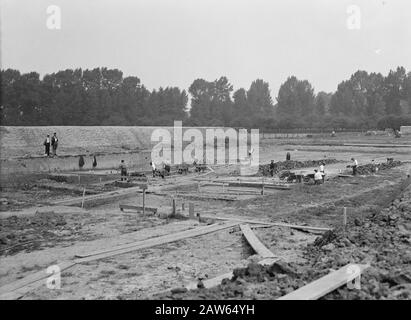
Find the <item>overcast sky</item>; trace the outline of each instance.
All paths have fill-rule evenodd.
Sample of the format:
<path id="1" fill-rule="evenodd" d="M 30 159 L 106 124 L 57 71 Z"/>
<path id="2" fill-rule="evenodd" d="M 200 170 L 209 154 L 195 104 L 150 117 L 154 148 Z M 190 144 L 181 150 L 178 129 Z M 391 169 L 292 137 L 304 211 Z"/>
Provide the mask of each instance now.
<path id="1" fill-rule="evenodd" d="M 37 71 L 42 75 L 68 68 L 91 68 L 101 66 L 123 70 L 125 76 L 132 75 L 138 76 L 149 89 L 167 86 L 178 86 L 186 90 L 195 78 L 213 80 L 223 75 L 228 77 L 235 89 L 242 87 L 248 88 L 253 79 L 261 78 L 269 82 L 273 98 L 277 96 L 279 87 L 290 75 L 309 80 L 317 91 L 335 91 L 338 83 L 347 78 L 358 69 L 386 74 L 390 69 L 401 65 L 411 72 L 411 0 L 181 0 L 1 0 L 1 58 L 2 68 L 15 68 L 22 72 Z M 61 9 L 62 18 L 60 30 L 49 30 L 46 25 L 47 15 L 46 8 L 51 5 L 58 5 Z M 348 5 L 357 5 L 361 10 L 361 28 L 353 30 L 347 29 Z"/>

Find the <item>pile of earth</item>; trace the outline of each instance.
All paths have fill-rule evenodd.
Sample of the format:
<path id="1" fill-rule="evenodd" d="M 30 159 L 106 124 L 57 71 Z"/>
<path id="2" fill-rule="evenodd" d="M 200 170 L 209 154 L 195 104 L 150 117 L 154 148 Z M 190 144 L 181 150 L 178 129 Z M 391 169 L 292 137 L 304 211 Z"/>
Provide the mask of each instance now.
<path id="1" fill-rule="evenodd" d="M 276 299 L 350 263 L 359 264 L 370 264 L 369 268 L 364 271 L 361 277 L 361 289 L 349 289 L 343 286 L 326 295 L 321 299 L 411 299 L 411 251 L 409 250 L 411 242 L 411 187 L 408 187 L 399 198 L 392 202 L 388 208 L 377 210 L 370 210 L 369 214 L 353 217 L 348 222 L 346 228 L 341 227 L 325 233 L 305 248 L 304 255 L 305 261 L 297 263 L 287 263 L 279 261 L 269 266 L 264 266 L 254 263 L 249 264 L 247 268 L 237 269 L 233 272 L 234 276 L 230 279 L 224 279 L 221 284 L 214 288 L 207 289 L 201 288 L 201 281 L 198 289 L 188 291 L 183 289 L 164 294 L 158 298 L 167 299 Z"/>
<path id="2" fill-rule="evenodd" d="M 375 173 L 377 168 L 379 171 L 393 168 L 402 165 L 402 162 L 397 160 L 397 161 L 386 162 L 377 164 L 369 164 L 361 165 L 357 167 L 357 173 L 361 175 L 365 175 Z"/>
<path id="3" fill-rule="evenodd" d="M 31 216 L 12 216 L 0 219 L 0 255 L 11 255 L 24 250 L 30 252 L 45 247 L 53 246 L 55 242 L 71 236 L 79 231 L 83 227 L 80 222 L 68 224 L 63 214 L 52 211 L 42 212 L 37 212 Z"/>
<path id="4" fill-rule="evenodd" d="M 335 270 L 348 263 L 369 264 L 370 266 L 363 274 L 361 278 L 361 290 L 351 290 L 343 286 L 322 298 L 327 299 L 411 299 L 411 252 L 409 248 L 411 241 L 411 190 L 409 186 L 401 196 L 392 202 L 389 207 L 379 210 L 371 209 L 369 215 L 358 217 L 353 217 L 349 222 L 346 229 L 338 228 L 325 233 L 306 248 L 305 256 L 310 262 L 312 268 L 324 270 Z"/>
<path id="5" fill-rule="evenodd" d="M 202 288 L 201 280 L 198 284 L 198 289 L 188 291 L 184 288 L 177 288 L 169 292 L 156 297 L 156 299 L 198 299 L 215 300 L 238 299 L 275 299 L 286 294 L 291 292 L 307 283 L 311 277 L 321 277 L 327 273 L 321 271 L 312 273 L 307 273 L 303 268 L 297 269 L 293 266 L 282 261 L 277 261 L 271 265 L 265 266 L 252 262 L 245 268 L 238 268 L 233 271 L 233 277 L 230 279 L 223 279 L 220 285 L 213 288 L 207 289 Z"/>
<path id="6" fill-rule="evenodd" d="M 307 248 L 307 255 L 318 260 L 330 260 L 326 266 L 332 268 L 336 260 L 341 259 L 356 263 L 369 263 L 370 267 L 363 273 L 361 281 L 361 290 L 350 290 L 345 286 L 340 288 L 323 298 L 330 299 L 411 299 L 411 253 L 410 249 L 411 239 L 411 188 L 408 188 L 400 198 L 396 200 L 388 207 L 377 213 L 375 212 L 363 219 L 356 218 L 348 226 L 348 230 L 335 230 L 331 233 L 325 234 L 311 246 Z M 328 256 L 324 256 L 324 252 L 328 252 Z"/>
<path id="7" fill-rule="evenodd" d="M 317 160 L 298 161 L 294 160 L 284 161 L 274 162 L 274 174 L 278 174 L 280 172 L 285 170 L 287 171 L 301 168 L 312 167 L 318 167 L 322 164 L 327 165 L 336 163 L 340 162 L 338 160 L 330 158 L 325 159 Z M 259 170 L 259 174 L 266 176 L 271 176 L 270 168 L 270 164 L 263 164 L 265 165 L 260 165 Z"/>

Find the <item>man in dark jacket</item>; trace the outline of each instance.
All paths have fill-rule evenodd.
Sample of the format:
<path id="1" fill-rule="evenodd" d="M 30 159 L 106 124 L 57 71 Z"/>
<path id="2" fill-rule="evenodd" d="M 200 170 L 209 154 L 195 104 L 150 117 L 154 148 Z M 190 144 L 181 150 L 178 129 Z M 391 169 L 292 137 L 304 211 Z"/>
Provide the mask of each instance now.
<path id="1" fill-rule="evenodd" d="M 121 172 L 121 181 L 127 181 L 127 168 L 125 163 L 124 160 L 121 160 L 121 164 L 120 164 L 119 168 Z"/>
<path id="2" fill-rule="evenodd" d="M 275 171 L 276 167 L 275 169 L 276 166 L 273 159 L 272 161 L 271 159 L 270 167 L 269 165 L 270 171 L 270 173 L 273 178 Z"/>
<path id="3" fill-rule="evenodd" d="M 53 156 L 56 156 L 57 155 L 56 152 L 58 144 L 58 139 L 56 135 L 56 133 L 54 133 L 53 137 L 51 139 L 51 143 L 53 151 Z"/>
<path id="4" fill-rule="evenodd" d="M 45 155 L 50 156 L 50 138 L 48 134 L 44 142 L 45 150 Z"/>

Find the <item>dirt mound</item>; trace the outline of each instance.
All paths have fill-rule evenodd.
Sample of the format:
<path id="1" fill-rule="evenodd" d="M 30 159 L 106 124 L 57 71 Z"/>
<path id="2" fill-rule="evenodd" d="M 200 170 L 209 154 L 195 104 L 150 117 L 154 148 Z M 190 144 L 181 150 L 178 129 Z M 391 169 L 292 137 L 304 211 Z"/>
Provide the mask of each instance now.
<path id="1" fill-rule="evenodd" d="M 411 240 L 411 191 L 409 187 L 403 196 L 393 202 L 389 207 L 378 212 L 373 212 L 368 216 L 362 219 L 356 218 L 349 224 L 347 230 L 340 229 L 323 235 L 307 248 L 307 255 L 314 262 L 313 266 L 318 267 L 336 268 L 336 261 L 359 263 L 370 263 L 370 267 L 363 275 L 361 290 L 350 290 L 346 287 L 342 287 L 326 296 L 324 299 L 411 299 L 411 270 L 410 266 L 411 260 L 411 254 L 409 247 Z"/>
<path id="2" fill-rule="evenodd" d="M 377 210 L 373 207 L 368 209 L 368 214 L 355 216 L 349 219 L 346 229 L 341 227 L 325 233 L 305 248 L 304 253 L 305 262 L 291 263 L 290 264 L 280 261 L 266 267 L 252 262 L 245 268 L 234 269 L 232 279 L 225 279 L 217 287 L 209 289 L 201 288 L 189 291 L 181 291 L 165 294 L 158 298 L 167 299 L 275 299 L 291 292 L 350 263 L 359 264 L 371 264 L 361 277 L 361 290 L 351 290 L 344 286 L 323 297 L 322 299 L 411 299 L 411 253 L 409 249 L 411 242 L 411 188 L 409 187 L 386 208 Z"/>
<path id="3" fill-rule="evenodd" d="M 366 175 L 374 173 L 377 171 L 376 168 L 378 171 L 390 169 L 401 165 L 402 165 L 402 161 L 390 161 L 392 162 L 388 162 L 377 164 L 370 164 L 362 165 L 357 167 L 357 173 L 361 175 Z"/>
<path id="4" fill-rule="evenodd" d="M 274 174 L 277 174 L 283 171 L 287 171 L 301 168 L 314 167 L 319 167 L 323 162 L 325 165 L 332 164 L 340 162 L 335 159 L 322 159 L 320 160 L 316 160 L 298 161 L 294 160 L 275 162 L 274 165 Z M 260 165 L 259 172 L 260 175 L 269 176 L 271 175 L 270 170 L 270 164 L 266 164 L 264 165 Z"/>
<path id="5" fill-rule="evenodd" d="M 157 298 L 164 299 L 219 299 L 255 299 L 262 296 L 279 297 L 293 290 L 304 284 L 305 275 L 299 272 L 292 266 L 282 261 L 278 261 L 271 265 L 265 266 L 252 262 L 245 268 L 238 268 L 233 271 L 233 277 L 230 279 L 224 279 L 221 284 L 214 288 L 208 289 L 201 288 L 189 291 L 179 290 L 174 290 Z M 251 290 L 254 283 L 260 284 L 270 282 L 270 287 L 265 289 L 263 291 Z"/>

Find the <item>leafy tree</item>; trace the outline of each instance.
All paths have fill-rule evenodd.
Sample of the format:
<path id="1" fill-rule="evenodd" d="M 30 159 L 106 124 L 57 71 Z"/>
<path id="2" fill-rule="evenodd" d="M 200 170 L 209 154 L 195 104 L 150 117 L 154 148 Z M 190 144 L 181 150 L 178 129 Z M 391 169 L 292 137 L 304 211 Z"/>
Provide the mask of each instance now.
<path id="1" fill-rule="evenodd" d="M 314 107 L 315 98 L 314 94 L 314 90 L 311 85 L 307 80 L 299 80 L 294 76 L 287 79 L 280 87 L 277 99 L 278 105 L 278 114 L 281 116 L 289 115 L 298 118 L 304 115 L 313 113 Z"/>
<path id="2" fill-rule="evenodd" d="M 251 110 L 254 114 L 258 114 L 264 116 L 272 116 L 273 112 L 273 105 L 269 87 L 269 84 L 261 79 L 257 79 L 251 83 L 251 85 L 247 93 L 247 103 Z"/>
<path id="3" fill-rule="evenodd" d="M 278 128 L 304 128 L 311 127 L 326 128 L 331 126 L 337 128 L 373 128 L 377 126 L 398 127 L 410 120 L 403 114 L 411 113 L 411 75 L 402 67 L 391 70 L 387 76 L 359 70 L 339 84 L 335 93 L 319 92 L 316 96 L 310 83 L 306 80 L 298 80 L 295 76 L 290 77 L 281 85 L 277 98 L 277 104 L 273 106 L 268 83 L 260 79 L 253 81 L 247 91 L 241 88 L 233 92 L 233 87 L 225 76 L 213 81 L 197 79 L 192 83 L 188 91 L 191 97 L 191 109 L 187 110 L 188 95 L 185 91 L 173 86 L 148 91 L 137 76 L 123 77 L 121 70 L 104 68 L 90 69 L 68 69 L 45 75 L 42 80 L 37 72 L 24 73 L 11 69 L 1 70 L 1 90 L 0 119 L 2 125 L 172 125 L 174 120 L 183 120 L 185 125 L 204 125 L 246 127 L 258 127 L 265 130 L 274 130 Z"/>
<path id="4" fill-rule="evenodd" d="M 326 105 L 325 98 L 321 95 L 318 94 L 315 100 L 314 113 L 319 116 L 323 116 L 325 114 L 326 110 Z"/>
<path id="5" fill-rule="evenodd" d="M 398 67 L 396 71 L 390 70 L 389 74 L 385 79 L 384 85 L 385 91 L 384 98 L 386 115 L 387 114 L 401 115 L 401 108 L 400 101 L 401 97 L 402 89 L 406 75 L 405 69 L 402 67 Z"/>
<path id="6" fill-rule="evenodd" d="M 219 123 L 227 124 L 230 120 L 232 107 L 231 94 L 233 88 L 226 77 L 221 77 L 213 82 L 209 82 L 203 79 L 196 79 L 189 88 L 189 92 L 192 96 L 191 103 L 190 117 L 197 123 L 201 123 L 205 125 L 212 125 L 218 122 Z"/>
<path id="7" fill-rule="evenodd" d="M 407 102 L 408 106 L 408 113 L 411 113 L 411 72 L 409 72 L 404 80 L 403 89 L 403 93 L 402 95 L 404 100 Z"/>

